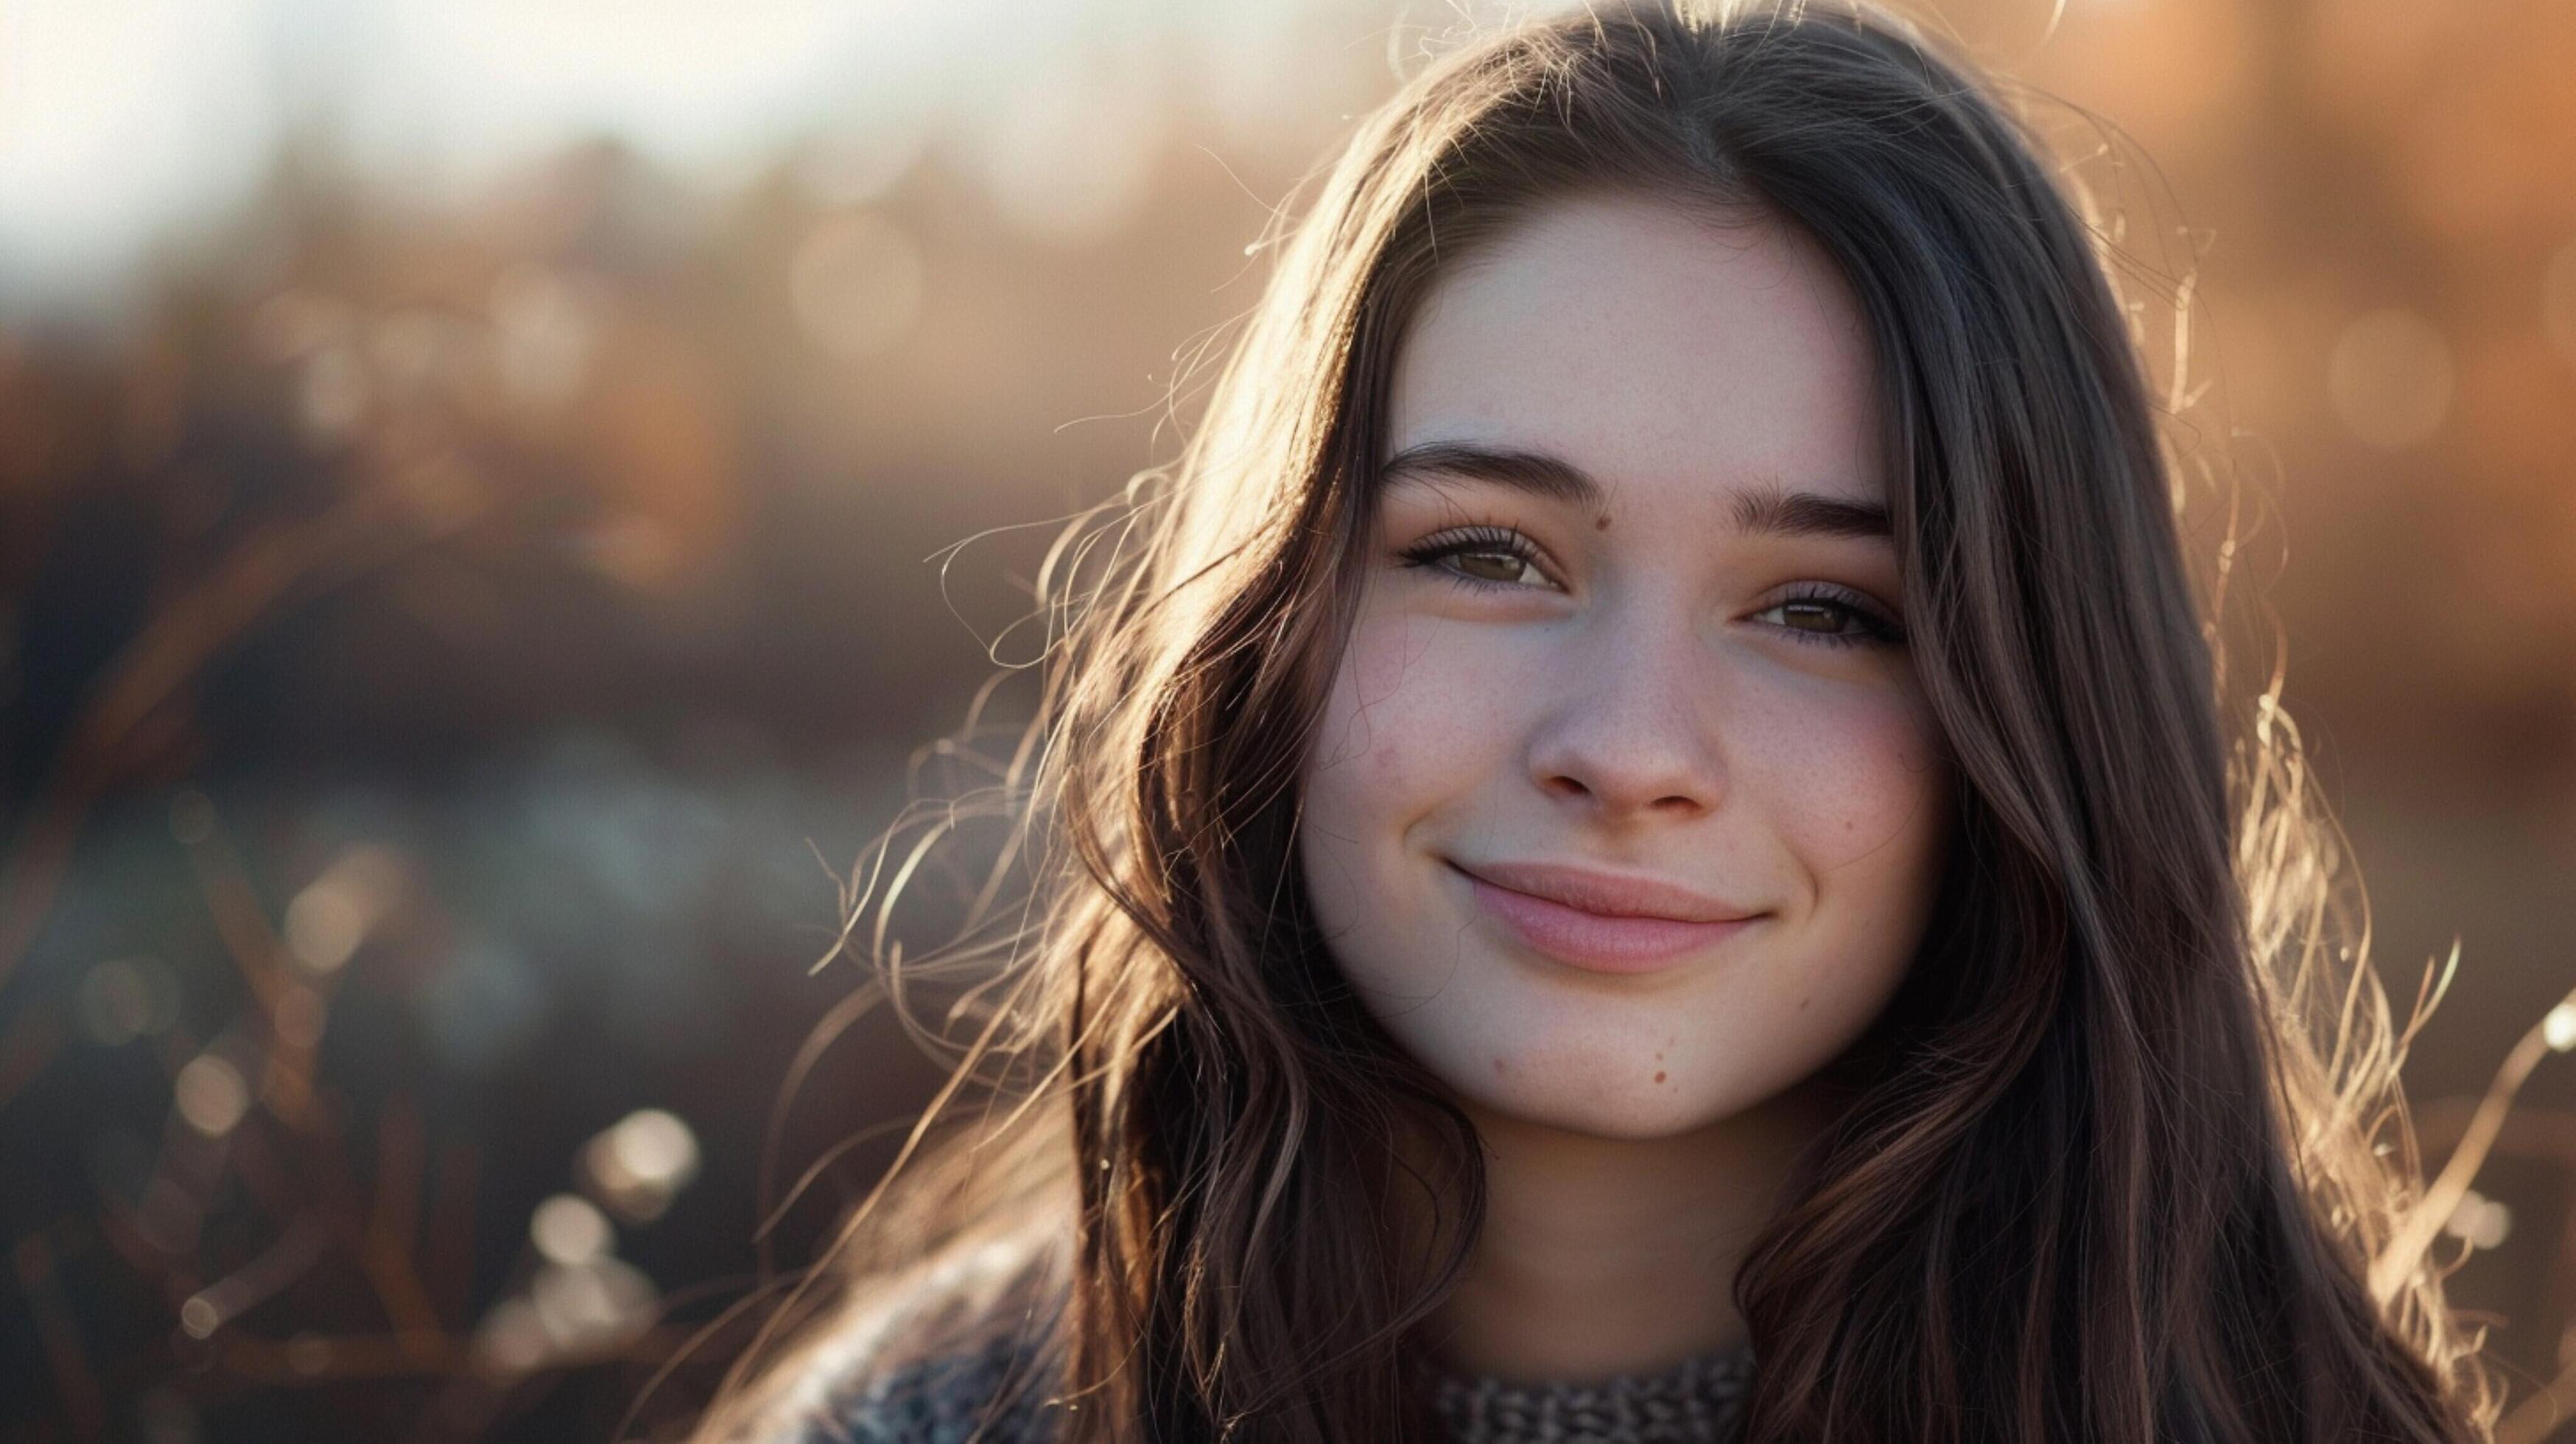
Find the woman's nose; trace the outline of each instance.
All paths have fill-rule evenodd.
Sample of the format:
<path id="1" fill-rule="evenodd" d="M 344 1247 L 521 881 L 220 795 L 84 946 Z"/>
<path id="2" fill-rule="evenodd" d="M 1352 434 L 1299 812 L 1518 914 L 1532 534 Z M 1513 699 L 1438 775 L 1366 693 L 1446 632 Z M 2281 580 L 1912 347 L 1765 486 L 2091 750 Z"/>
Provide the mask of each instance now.
<path id="1" fill-rule="evenodd" d="M 1694 817 L 1715 809 L 1726 785 L 1709 693 L 1711 660 L 1687 621 L 1637 622 L 1589 629 L 1566 639 L 1561 656 L 1565 670 L 1550 707 L 1536 722 L 1526 751 L 1530 775 L 1543 792 L 1608 821 L 1647 816 Z"/>

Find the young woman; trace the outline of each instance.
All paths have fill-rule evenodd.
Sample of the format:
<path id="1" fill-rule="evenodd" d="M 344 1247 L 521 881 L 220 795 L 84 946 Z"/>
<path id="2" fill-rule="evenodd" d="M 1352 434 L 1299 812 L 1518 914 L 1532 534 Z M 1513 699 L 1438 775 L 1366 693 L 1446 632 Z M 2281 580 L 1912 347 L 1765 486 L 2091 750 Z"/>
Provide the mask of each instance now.
<path id="1" fill-rule="evenodd" d="M 2479 1436 L 2493 1404 L 2429 1266 L 2381 1257 L 2416 1186 L 2378 993 L 2334 931 L 2328 836 L 2270 692 L 2235 741 L 2150 396 L 2093 239 L 2015 121 L 1959 66 L 1877 11 L 1794 4 L 1704 14 L 1594 9 L 1480 39 L 1433 67 L 1366 123 L 1293 235 L 1182 459 L 1058 556 L 1046 715 L 1009 777 L 1026 799 L 1024 845 L 996 874 L 1035 877 L 1028 921 L 985 896 L 951 968 L 971 1029 L 937 1138 L 859 1213 L 844 1298 L 788 1316 L 798 1348 L 755 1352 L 704 1427 L 708 1438 L 1063 1441 L 1710 1440 L 2458 1441 Z"/>

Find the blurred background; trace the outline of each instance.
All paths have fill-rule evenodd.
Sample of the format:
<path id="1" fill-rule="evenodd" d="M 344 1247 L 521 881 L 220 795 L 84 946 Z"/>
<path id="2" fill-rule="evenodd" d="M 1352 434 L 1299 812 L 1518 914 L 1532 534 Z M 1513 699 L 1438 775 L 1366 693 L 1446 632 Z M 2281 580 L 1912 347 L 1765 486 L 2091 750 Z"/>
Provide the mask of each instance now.
<path id="1" fill-rule="evenodd" d="M 933 1076 L 892 1022 L 872 1016 L 836 1039 L 779 1112 L 792 1058 L 858 976 L 828 955 L 849 870 L 902 806 L 916 749 L 957 727 L 995 660 L 1026 660 L 1026 578 L 1058 519 L 1168 455 L 1196 392 L 1176 383 L 1258 293 L 1270 209 L 1447 34 L 1495 9 L 1435 0 L 8 0 L 0 31 L 0 1433 L 22 1440 L 565 1439 L 668 1432 L 713 1380 L 680 1346 L 814 1245 L 889 1156 L 878 1127 L 919 1107 Z M 1987 63 L 2079 108 L 2040 117 L 2164 286 L 2187 276 L 2196 320 L 2180 338 L 2148 288 L 2140 333 L 2168 366 L 2181 340 L 2198 454 L 2269 493 L 2244 555 L 2287 634 L 2287 693 L 2369 889 L 2375 958 L 2401 1004 L 2457 943 L 2458 975 L 2407 1067 L 2430 1156 L 2441 1159 L 2497 1065 L 2576 981 L 2576 6 L 2546 0 L 1949 0 L 1924 6 Z M 2540 1066 L 2443 1244 L 2524 1395 L 2576 1360 L 2576 1060 L 2573 1010 L 2536 1035 Z M 811 1170 L 813 1187 L 765 1220 L 762 1148 L 776 1119 L 769 1197 Z"/>

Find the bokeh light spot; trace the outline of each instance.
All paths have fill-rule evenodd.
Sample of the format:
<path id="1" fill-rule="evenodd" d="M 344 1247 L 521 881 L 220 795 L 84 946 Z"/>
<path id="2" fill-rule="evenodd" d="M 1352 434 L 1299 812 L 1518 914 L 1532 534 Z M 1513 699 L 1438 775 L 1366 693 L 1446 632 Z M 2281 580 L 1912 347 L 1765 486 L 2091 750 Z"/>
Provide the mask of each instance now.
<path id="1" fill-rule="evenodd" d="M 2562 1002 L 2551 1010 L 2543 1020 L 2543 1038 L 2548 1047 L 2555 1051 L 2564 1053 L 2576 1048 L 2576 1005 Z"/>
<path id="2" fill-rule="evenodd" d="M 677 1192 L 695 1178 L 700 1162 L 699 1145 L 691 1128 L 675 1115 L 660 1109 L 639 1110 L 595 1137 L 585 1148 L 582 1167 L 593 1191 L 614 1212 L 631 1223 L 649 1221 L 664 1212 Z"/>
<path id="3" fill-rule="evenodd" d="M 211 1139 L 228 1135 L 239 1123 L 251 1104 L 251 1093 L 241 1072 L 229 1061 L 210 1052 L 193 1059 L 180 1072 L 174 1084 L 174 1103 L 182 1118 L 195 1130 Z"/>
<path id="4" fill-rule="evenodd" d="M 632 1337 L 648 1325 L 659 1295 L 647 1277 L 634 1267 L 612 1258 L 600 1258 L 581 1265 L 549 1265 L 531 1283 L 531 1297 L 546 1337 L 556 1350 L 567 1352 L 608 1349 Z"/>
<path id="5" fill-rule="evenodd" d="M 2507 1205 L 2472 1190 L 2465 1193 L 2445 1225 L 2445 1232 L 2477 1249 L 2491 1250 L 2501 1246 L 2510 1235 L 2512 1224 L 2511 1211 Z"/>
<path id="6" fill-rule="evenodd" d="M 317 974 L 333 972 L 344 966 L 396 902 L 402 879 L 402 866 L 389 850 L 379 846 L 363 845 L 346 850 L 290 901 L 285 916 L 285 934 L 290 954 L 305 968 Z"/>
<path id="7" fill-rule="evenodd" d="M 571 1194 L 558 1194 L 545 1199 L 532 1214 L 530 1233 L 535 1247 L 551 1263 L 568 1266 L 586 1264 L 607 1254 L 613 1239 L 612 1227 L 604 1215 L 590 1201 Z"/>

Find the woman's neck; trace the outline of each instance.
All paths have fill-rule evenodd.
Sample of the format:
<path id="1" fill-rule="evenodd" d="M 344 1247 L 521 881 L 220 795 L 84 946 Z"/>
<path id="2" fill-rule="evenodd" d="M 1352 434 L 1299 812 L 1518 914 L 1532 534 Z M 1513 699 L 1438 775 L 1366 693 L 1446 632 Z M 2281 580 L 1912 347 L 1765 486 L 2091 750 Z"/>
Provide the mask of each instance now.
<path id="1" fill-rule="evenodd" d="M 1594 1379 L 1659 1371 L 1691 1356 L 1738 1347 L 1748 1336 L 1732 1292 L 1736 1272 L 1752 1242 L 1774 1212 L 1798 1155 L 1831 1119 L 1823 1091 L 1810 1083 L 1691 1134 L 1625 1141 L 1569 1132 L 1464 1106 L 1485 1139 L 1487 1213 L 1465 1276 L 1432 1320 L 1433 1347 L 1452 1370 L 1513 1380 Z"/>

